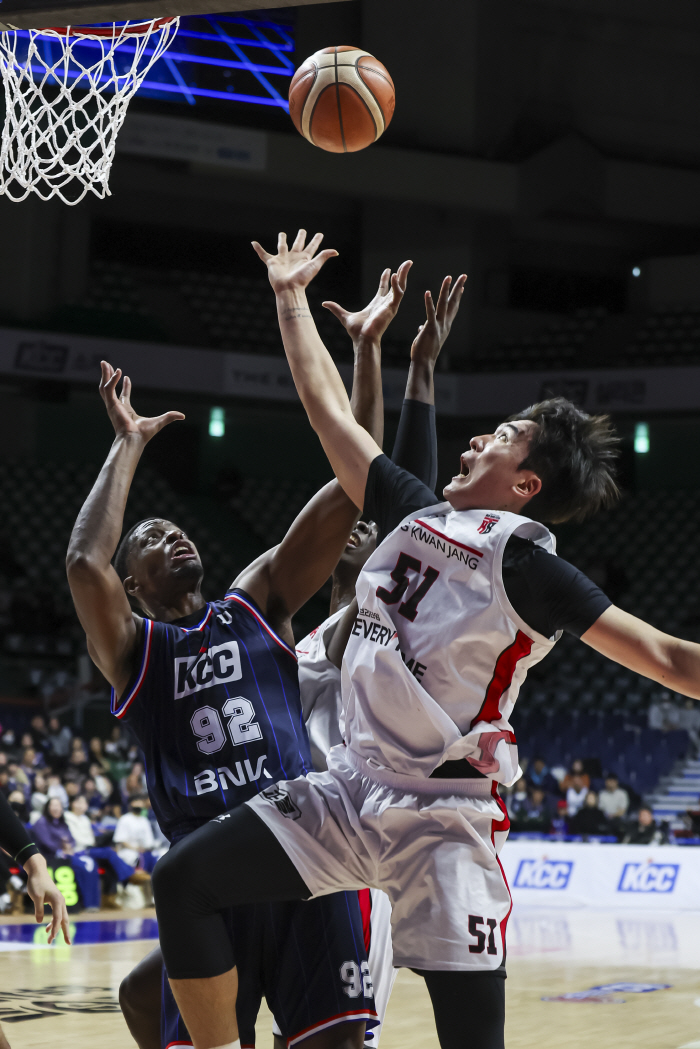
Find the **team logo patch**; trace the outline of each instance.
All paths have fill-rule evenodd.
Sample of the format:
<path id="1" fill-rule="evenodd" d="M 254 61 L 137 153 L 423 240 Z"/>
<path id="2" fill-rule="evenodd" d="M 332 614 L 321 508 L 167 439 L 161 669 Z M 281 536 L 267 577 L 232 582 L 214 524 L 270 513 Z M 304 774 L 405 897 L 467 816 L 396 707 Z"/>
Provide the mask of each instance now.
<path id="1" fill-rule="evenodd" d="M 645 863 L 628 863 L 624 865 L 617 892 L 650 893 L 670 893 L 674 890 L 679 870 L 679 864 L 661 864 L 649 862 Z"/>
<path id="2" fill-rule="evenodd" d="M 550 860 L 544 857 L 540 859 L 523 859 L 519 864 L 513 884 L 517 888 L 521 888 L 545 890 L 563 890 L 567 888 L 574 865 L 573 861 L 564 861 Z"/>
<path id="3" fill-rule="evenodd" d="M 500 519 L 500 517 L 496 515 L 488 515 L 487 513 L 477 530 L 481 534 L 486 534 L 490 532 L 494 526 Z"/>
<path id="4" fill-rule="evenodd" d="M 299 819 L 301 815 L 300 809 L 286 791 L 281 790 L 276 784 L 267 788 L 261 792 L 261 796 L 275 806 L 283 817 L 295 820 Z"/>
<path id="5" fill-rule="evenodd" d="M 199 654 L 176 658 L 174 662 L 175 689 L 174 698 L 179 699 L 223 682 L 228 683 L 238 680 L 242 677 L 241 662 L 237 641 L 231 641 L 210 648 Z"/>

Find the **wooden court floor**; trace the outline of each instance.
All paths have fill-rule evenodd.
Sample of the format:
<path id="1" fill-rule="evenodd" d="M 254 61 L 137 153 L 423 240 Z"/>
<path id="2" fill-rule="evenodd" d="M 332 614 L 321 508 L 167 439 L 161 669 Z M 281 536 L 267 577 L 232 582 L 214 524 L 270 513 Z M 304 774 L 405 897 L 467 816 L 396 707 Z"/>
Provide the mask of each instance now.
<path id="1" fill-rule="evenodd" d="M 574 912 L 524 912 L 511 918 L 506 1046 L 514 1049 L 700 1049 L 700 914 L 617 914 L 582 910 Z M 122 938 L 117 942 L 96 942 L 48 948 L 34 929 L 7 929 L 8 919 L 0 919 L 0 1021 L 13 1049 L 40 1049 L 68 1046 L 72 1049 L 132 1049 L 133 1044 L 118 1008 L 116 993 L 121 977 L 154 945 L 152 940 Z M 428 998 L 422 980 L 403 970 L 397 980 L 382 1038 L 381 1049 L 439 1049 Z M 120 936 L 139 936 L 145 911 L 118 914 Z M 270 1015 L 263 1006 L 258 1025 L 258 1049 L 271 1049 Z M 599 1000 L 542 1000 L 585 990 Z M 470 1010 L 479 1004 L 464 1001 L 464 1021 L 468 1028 Z M 618 989 L 592 992 L 588 989 L 618 984 Z M 671 985 L 665 989 L 640 991 L 645 986 Z M 23 934 L 22 943 L 6 939 Z M 107 916 L 89 915 L 91 923 Z M 624 985 L 638 988 L 629 993 Z"/>

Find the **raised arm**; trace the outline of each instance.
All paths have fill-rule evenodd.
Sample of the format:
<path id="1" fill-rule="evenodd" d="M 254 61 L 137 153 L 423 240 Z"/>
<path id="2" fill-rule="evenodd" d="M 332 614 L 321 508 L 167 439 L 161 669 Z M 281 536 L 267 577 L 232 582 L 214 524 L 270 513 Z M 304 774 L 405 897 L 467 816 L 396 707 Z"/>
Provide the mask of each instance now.
<path id="1" fill-rule="evenodd" d="M 338 253 L 329 248 L 315 255 L 323 238 L 317 233 L 305 247 L 306 232 L 301 229 L 291 249 L 287 245 L 285 233 L 279 235 L 277 255 L 268 254 L 257 242 L 252 243 L 256 252 L 267 265 L 269 278 L 276 295 L 279 324 L 285 349 L 297 390 L 313 428 L 319 436 L 332 468 L 343 489 L 358 509 L 362 510 L 369 463 L 381 453 L 380 445 L 354 418 L 346 391 L 335 364 L 319 336 L 307 302 L 305 288 L 327 260 Z M 398 286 L 398 274 L 392 277 L 392 290 Z"/>
<path id="2" fill-rule="evenodd" d="M 120 397 L 116 391 L 122 372 L 103 361 L 100 392 L 115 430 L 115 438 L 106 461 L 76 520 L 69 544 L 66 561 L 68 580 L 76 611 L 87 636 L 88 650 L 93 660 L 118 694 L 126 687 L 132 671 L 134 658 L 143 627 L 143 620 L 133 613 L 121 582 L 111 563 L 121 535 L 127 498 L 137 465 L 148 441 L 167 424 L 184 416 L 178 412 L 169 412 L 153 419 L 137 416 L 130 403 L 131 381 L 125 376 Z"/>
<path id="3" fill-rule="evenodd" d="M 657 682 L 667 688 L 695 699 L 700 699 L 700 645 L 670 636 L 619 608 L 613 605 L 603 612 L 595 623 L 582 636 L 582 640 L 601 654 L 637 673 Z"/>
<path id="4" fill-rule="evenodd" d="M 358 515 L 358 509 L 335 480 L 317 493 L 295 520 L 280 545 L 261 557 L 240 575 L 234 583 L 250 594 L 281 631 L 291 633 L 290 618 L 323 584 L 332 572 L 345 547 Z M 393 278 L 389 269 L 383 272 L 376 295 L 363 310 L 353 313 L 332 302 L 328 306 L 346 328 L 353 341 L 355 356 L 352 398 L 352 410 L 365 436 L 380 444 L 383 433 L 383 403 L 381 381 L 381 337 L 396 313 L 404 293 L 409 264 L 405 264 Z M 307 273 L 306 282 L 314 276 Z"/>

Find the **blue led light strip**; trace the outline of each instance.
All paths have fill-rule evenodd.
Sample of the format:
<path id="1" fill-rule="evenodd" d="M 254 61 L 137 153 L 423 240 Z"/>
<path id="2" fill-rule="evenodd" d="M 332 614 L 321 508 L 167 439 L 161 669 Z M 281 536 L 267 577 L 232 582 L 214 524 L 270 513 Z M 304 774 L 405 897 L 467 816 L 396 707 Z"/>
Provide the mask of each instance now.
<path id="1" fill-rule="evenodd" d="M 197 98 L 242 102 L 288 109 L 285 84 L 294 74 L 294 65 L 288 56 L 294 49 L 292 27 L 263 19 L 258 20 L 228 15 L 219 17 L 194 16 L 182 19 L 175 50 L 169 50 L 153 67 L 140 89 L 151 96 L 160 94 L 175 100 L 179 97 L 194 106 Z M 41 40 L 44 58 L 51 66 L 53 49 L 57 45 L 49 36 Z M 222 84 L 220 90 L 216 82 L 216 70 L 236 75 L 236 83 Z M 135 52 L 135 45 L 125 41 L 117 50 L 126 58 Z M 86 39 L 79 44 L 80 49 L 96 49 L 102 46 L 98 40 Z M 42 80 L 46 71 L 33 65 L 31 71 L 35 80 Z M 81 74 L 68 69 L 67 79 L 75 81 Z M 65 67 L 57 61 L 61 81 L 66 75 Z M 206 86 L 201 85 L 198 72 L 210 71 L 204 78 Z M 233 53 L 231 58 L 221 57 L 222 47 Z M 278 89 L 270 77 L 284 77 Z M 255 80 L 262 93 L 253 94 Z M 212 27 L 210 32 L 198 28 L 204 24 Z M 109 84 L 110 76 L 104 76 L 101 83 Z M 247 30 L 252 36 L 242 36 L 241 29 Z M 146 49 L 145 57 L 152 55 L 153 49 Z M 28 38 L 26 30 L 17 34 Z M 255 52 L 260 55 L 260 61 L 256 61 Z M 118 60 L 115 70 L 118 77 Z"/>

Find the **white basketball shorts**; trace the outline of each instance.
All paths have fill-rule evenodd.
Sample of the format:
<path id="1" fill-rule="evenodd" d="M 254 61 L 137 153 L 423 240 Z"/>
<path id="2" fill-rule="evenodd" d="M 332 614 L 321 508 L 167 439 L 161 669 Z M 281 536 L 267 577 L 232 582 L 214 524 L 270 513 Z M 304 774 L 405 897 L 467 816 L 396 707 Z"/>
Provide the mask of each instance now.
<path id="1" fill-rule="evenodd" d="M 489 780 L 420 780 L 373 768 L 343 746 L 330 751 L 328 771 L 272 785 L 248 803 L 277 837 L 314 896 L 364 887 L 383 889 L 392 904 L 393 965 L 428 970 L 475 971 L 496 970 L 504 964 L 506 924 L 511 910 L 510 892 L 497 855 L 510 827 L 505 808 Z"/>

